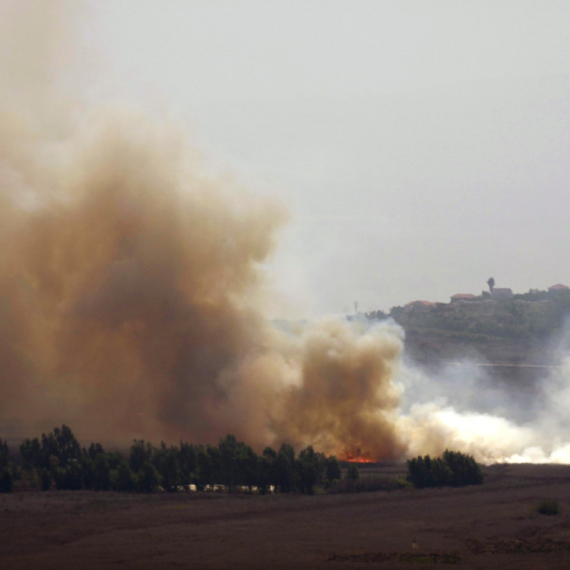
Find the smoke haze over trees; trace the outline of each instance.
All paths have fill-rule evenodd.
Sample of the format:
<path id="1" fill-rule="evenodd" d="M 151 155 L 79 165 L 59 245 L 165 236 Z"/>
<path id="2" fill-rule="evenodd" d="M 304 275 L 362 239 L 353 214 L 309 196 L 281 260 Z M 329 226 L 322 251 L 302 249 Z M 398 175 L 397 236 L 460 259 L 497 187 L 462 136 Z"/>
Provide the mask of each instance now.
<path id="1" fill-rule="evenodd" d="M 37 458 L 40 480 L 47 485 L 53 471 L 69 485 L 78 485 L 77 462 L 84 458 L 93 487 L 104 489 L 113 485 L 112 471 L 123 485 L 152 489 L 157 485 L 156 469 L 170 474 L 173 463 L 168 446 L 181 441 L 200 441 L 212 445 L 231 432 L 236 436 L 216 451 L 196 450 L 199 484 L 206 484 L 225 450 L 239 447 L 245 466 L 251 458 L 236 442 L 245 440 L 257 454 L 268 447 L 279 450 L 274 460 L 282 465 L 280 486 L 293 486 L 291 471 L 295 453 L 305 450 L 304 490 L 310 490 L 314 481 L 313 454 L 357 455 L 360 449 L 370 459 L 399 459 L 420 453 L 442 453 L 446 448 L 463 449 L 486 461 L 525 456 L 525 450 L 541 448 L 543 458 L 567 459 L 566 432 L 561 436 L 513 425 L 501 417 L 485 418 L 496 438 L 477 430 L 481 418 L 460 414 L 429 398 L 404 412 L 400 406 L 405 392 L 402 361 L 404 331 L 393 321 L 374 325 L 330 316 L 284 329 L 266 319 L 266 306 L 280 303 L 271 293 L 270 265 L 290 214 L 283 203 L 248 193 L 232 176 L 215 174 L 175 120 L 159 120 L 116 103 L 98 107 L 72 97 L 78 85 L 64 73 L 78 56 L 72 39 L 76 19 L 65 2 L 2 3 L 0 54 L 0 261 L 0 433 L 12 443 L 61 423 L 73 425 L 81 441 L 121 444 L 137 440 L 166 442 L 157 465 L 148 461 L 148 449 L 141 443 L 135 462 L 142 476 L 135 481 L 119 459 L 94 449 L 81 455 L 64 428 L 36 444 L 30 439 L 29 458 Z M 303 253 L 312 252 L 316 243 L 308 236 Z M 233 485 L 230 471 L 223 476 Z"/>

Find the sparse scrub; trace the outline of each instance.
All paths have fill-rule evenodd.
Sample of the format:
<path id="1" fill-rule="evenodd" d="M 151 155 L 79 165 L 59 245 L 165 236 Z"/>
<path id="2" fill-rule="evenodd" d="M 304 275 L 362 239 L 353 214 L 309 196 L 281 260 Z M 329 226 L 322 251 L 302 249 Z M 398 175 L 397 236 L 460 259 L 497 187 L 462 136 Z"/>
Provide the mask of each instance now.
<path id="1" fill-rule="evenodd" d="M 561 512 L 559 504 L 557 500 L 553 499 L 543 499 L 536 504 L 533 508 L 533 512 L 540 514 L 547 515 L 557 515 Z"/>

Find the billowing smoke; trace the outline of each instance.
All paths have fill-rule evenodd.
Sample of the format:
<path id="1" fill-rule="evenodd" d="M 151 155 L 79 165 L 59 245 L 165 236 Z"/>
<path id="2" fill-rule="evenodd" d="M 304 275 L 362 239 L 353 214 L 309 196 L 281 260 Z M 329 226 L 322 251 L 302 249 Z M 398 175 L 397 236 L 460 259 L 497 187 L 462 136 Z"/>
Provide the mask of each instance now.
<path id="1" fill-rule="evenodd" d="M 302 446 L 310 442 L 326 451 L 363 450 L 378 457 L 394 457 L 406 450 L 393 421 L 399 394 L 392 381 L 402 347 L 401 337 L 391 329 L 364 334 L 337 320 L 324 320 L 294 334 L 279 331 L 263 318 L 264 264 L 268 262 L 288 213 L 280 205 L 251 196 L 237 186 L 207 175 L 199 157 L 177 128 L 125 110 L 86 109 L 69 94 L 76 86 L 66 71 L 75 59 L 71 4 L 31 1 L 24 7 L 16 2 L 1 3 L 0 93 L 3 103 L 0 124 L 0 428 L 15 439 L 67 422 L 81 437 L 119 443 L 141 436 L 154 440 L 211 442 L 231 432 L 259 447 L 286 440 Z"/>
<path id="2" fill-rule="evenodd" d="M 330 318 L 285 331 L 264 319 L 265 284 L 264 265 L 269 262 L 288 214 L 281 205 L 252 196 L 235 185 L 209 176 L 179 130 L 132 112 L 82 109 L 53 88 L 54 62 L 66 62 L 70 52 L 52 41 L 61 32 L 57 4 L 29 2 L 32 20 L 24 19 L 17 3 L 2 5 L 3 16 L 11 14 L 17 33 L 1 35 L 0 190 L 0 427 L 5 437 L 22 438 L 65 422 L 84 440 L 94 439 L 121 444 L 142 437 L 152 440 L 213 442 L 230 432 L 259 448 L 288 441 L 299 447 L 310 443 L 323 452 L 392 460 L 418 453 L 439 453 L 447 447 L 472 452 L 481 460 L 566 460 L 566 447 L 560 436 L 560 423 L 548 415 L 523 428 L 502 417 L 433 399 L 432 381 L 402 365 L 403 333 L 394 323 L 375 325 Z M 567 399 L 566 374 L 561 372 L 551 385 Z M 548 434 L 550 448 L 537 434 Z M 550 410 L 561 400 L 553 397 Z M 410 377 L 417 383 L 410 392 Z"/>
<path id="3" fill-rule="evenodd" d="M 286 441 L 334 452 L 366 453 L 375 458 L 401 456 L 407 448 L 395 424 L 400 392 L 393 382 L 402 349 L 402 337 L 397 327 L 387 325 L 366 331 L 363 324 L 350 325 L 338 319 L 323 320 L 293 334 L 277 330 L 265 321 L 260 311 L 263 264 L 271 254 L 286 214 L 279 205 L 255 199 L 237 188 L 226 188 L 204 174 L 197 157 L 176 132 L 136 115 L 98 113 L 67 140 L 62 141 L 48 164 L 40 163 L 52 144 L 41 136 L 25 139 L 27 133 L 10 129 L 10 143 L 25 146 L 24 160 L 12 160 L 8 152 L 2 154 L 2 247 L 0 253 L 0 297 L 3 303 L 0 344 L 3 363 L 1 411 L 2 423 L 25 432 L 39 426 L 67 421 L 81 435 L 125 442 L 134 437 L 215 441 L 230 431 L 258 446 Z"/>
<path id="4" fill-rule="evenodd" d="M 288 216 L 282 207 L 225 186 L 204 174 L 199 159 L 176 130 L 131 113 L 95 112 L 76 130 L 56 141 L 41 131 L 29 132 L 13 113 L 4 117 L 2 132 L 0 290 L 2 302 L 0 345 L 2 361 L 0 412 L 3 426 L 26 432 L 51 423 L 68 422 L 81 435 L 125 442 L 134 437 L 215 441 L 229 431 L 259 446 L 286 439 L 300 445 L 311 443 L 328 451 L 363 450 L 377 457 L 395 457 L 405 450 L 392 418 L 398 405 L 398 392 L 392 382 L 403 343 L 395 328 L 366 333 L 334 319 L 317 323 L 294 335 L 278 331 L 264 320 L 259 308 L 262 303 L 263 267 L 275 247 L 277 232 Z"/>
<path id="5" fill-rule="evenodd" d="M 318 448 L 339 453 L 343 456 L 369 458 L 399 458 L 406 452 L 406 444 L 398 432 L 397 423 L 400 391 L 392 381 L 399 367 L 403 339 L 399 328 L 391 325 L 376 326 L 366 330 L 364 325 L 357 323 L 350 325 L 337 319 L 331 319 L 308 328 L 299 338 L 297 382 L 287 389 L 277 434 L 298 443 L 310 442 Z"/>
<path id="6" fill-rule="evenodd" d="M 253 204 L 244 193 L 224 193 L 203 175 L 177 136 L 164 133 L 141 118 L 115 117 L 111 120 L 98 117 L 94 132 L 74 139 L 62 164 L 49 168 L 53 187 L 27 187 L 33 206 L 26 211 L 17 201 L 21 196 L 11 180 L 32 180 L 24 166 L 6 162 L 2 184 L 7 206 L 2 209 L 1 296 L 6 305 L 2 326 L 2 349 L 8 363 L 1 381 L 9 396 L 2 399 L 3 414 L 9 409 L 16 417 L 59 414 L 92 422 L 93 429 L 101 432 L 208 438 L 217 437 L 235 425 L 224 426 L 223 407 L 231 407 L 245 385 L 238 377 L 241 363 L 256 352 L 264 352 L 264 323 L 253 307 L 261 271 L 260 266 L 274 247 L 274 233 L 285 217 L 277 206 Z M 240 398 L 243 416 L 254 413 L 253 399 Z M 43 141 L 29 149 L 30 156 L 41 156 Z"/>

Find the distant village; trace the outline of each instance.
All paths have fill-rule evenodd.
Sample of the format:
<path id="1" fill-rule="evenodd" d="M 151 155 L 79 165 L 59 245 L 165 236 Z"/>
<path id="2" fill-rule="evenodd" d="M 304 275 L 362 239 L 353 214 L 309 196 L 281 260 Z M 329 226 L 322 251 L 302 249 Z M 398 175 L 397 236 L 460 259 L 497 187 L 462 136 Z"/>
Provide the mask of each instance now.
<path id="1" fill-rule="evenodd" d="M 471 336 L 473 340 L 484 340 L 490 337 L 503 337 L 522 340 L 545 339 L 562 325 L 566 317 L 570 312 L 570 287 L 560 283 L 553 285 L 546 290 L 533 289 L 521 294 L 513 293 L 512 289 L 494 287 L 494 278 L 488 280 L 489 291 L 484 291 L 479 295 L 468 293 L 457 293 L 451 296 L 449 303 L 433 302 L 425 300 L 414 300 L 403 306 L 393 307 L 387 314 L 382 311 L 372 311 L 366 314 L 369 319 L 378 320 L 393 318 L 407 330 L 432 330 Z"/>
<path id="2" fill-rule="evenodd" d="M 440 306 L 447 307 L 451 304 L 461 302 L 488 301 L 504 301 L 513 299 L 514 296 L 511 288 L 500 288 L 492 287 L 489 292 L 484 291 L 479 296 L 468 293 L 458 293 L 450 297 L 450 303 L 438 303 L 421 300 L 411 301 L 404 306 L 406 311 L 414 310 L 419 308 L 420 310 L 429 307 L 436 307 Z M 570 291 L 570 287 L 563 284 L 555 284 L 547 289 L 547 293 L 551 297 L 565 291 Z M 530 294 L 522 294 L 517 297 L 532 297 L 526 301 L 535 302 L 544 300 L 544 296 L 540 295 L 541 291 L 537 290 L 530 290 Z M 518 300 L 526 300 L 522 298 Z"/>

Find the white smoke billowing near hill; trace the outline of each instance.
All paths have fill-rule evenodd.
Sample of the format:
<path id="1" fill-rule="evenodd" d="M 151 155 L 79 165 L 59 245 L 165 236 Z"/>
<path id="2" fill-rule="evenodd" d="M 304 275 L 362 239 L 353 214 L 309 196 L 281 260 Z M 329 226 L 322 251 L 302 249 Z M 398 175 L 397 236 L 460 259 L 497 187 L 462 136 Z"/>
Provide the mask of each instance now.
<path id="1" fill-rule="evenodd" d="M 27 7 L 31 20 L 14 3 L 1 7 L 13 23 L 12 32 L 2 35 L 0 146 L 0 430 L 22 436 L 37 435 L 37 430 L 68 422 L 80 437 L 123 443 L 135 438 L 213 442 L 230 432 L 259 448 L 288 441 L 299 447 L 310 444 L 327 453 L 367 455 L 373 459 L 397 459 L 420 453 L 439 453 L 447 447 L 471 452 L 480 460 L 566 460 L 563 403 L 570 399 L 566 368 L 555 377 L 546 413 L 531 426 L 521 427 L 504 418 L 468 410 L 473 397 L 446 402 L 433 399 L 433 381 L 417 374 L 415 387 L 409 383 L 411 371 L 402 366 L 403 334 L 397 325 L 326 319 L 283 333 L 263 318 L 264 270 L 288 215 L 281 205 L 259 198 L 205 174 L 199 157 L 178 129 L 130 112 L 103 110 L 80 111 L 57 91 L 53 76 L 70 53 L 58 45 L 62 23 L 57 3 L 30 2 Z M 475 381 L 471 395 L 481 388 Z"/>
<path id="2" fill-rule="evenodd" d="M 409 454 L 440 453 L 442 446 L 471 453 L 479 460 L 486 463 L 501 462 L 570 463 L 570 423 L 567 416 L 567 405 L 570 401 L 570 359 L 559 351 L 554 364 L 543 368 L 543 378 L 535 378 L 529 386 L 521 385 L 519 377 L 504 386 L 498 377 L 493 375 L 493 367 L 481 367 L 471 359 L 445 365 L 437 372 L 424 373 L 409 362 L 405 367 L 400 379 L 404 386 L 402 425 L 410 440 Z"/>

